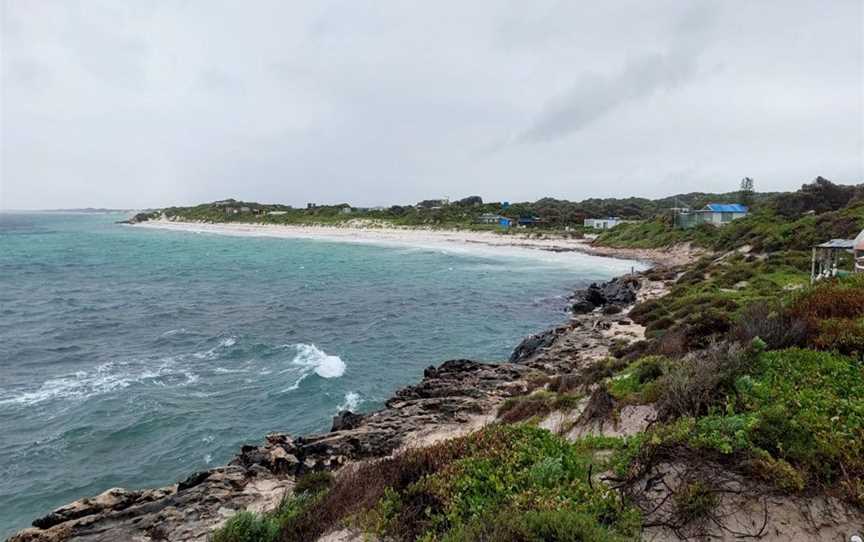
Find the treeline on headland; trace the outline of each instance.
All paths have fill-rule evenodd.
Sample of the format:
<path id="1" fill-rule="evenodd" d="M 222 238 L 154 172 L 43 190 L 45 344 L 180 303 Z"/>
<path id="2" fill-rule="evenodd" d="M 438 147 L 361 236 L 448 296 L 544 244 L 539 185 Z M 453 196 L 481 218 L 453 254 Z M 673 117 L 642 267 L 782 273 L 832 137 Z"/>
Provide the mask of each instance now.
<path id="1" fill-rule="evenodd" d="M 450 202 L 446 200 L 425 200 L 412 205 L 397 205 L 371 208 L 351 206 L 347 203 L 332 205 L 309 204 L 304 208 L 229 199 L 187 207 L 170 207 L 137 215 L 137 221 L 163 217 L 176 220 L 276 224 L 309 224 L 336 225 L 360 220 L 386 225 L 502 231 L 494 217 L 510 218 L 516 225 L 521 217 L 532 219 L 531 228 L 538 233 L 553 233 L 580 236 L 584 233 L 598 233 L 582 225 L 587 218 L 617 217 L 633 223 L 623 223 L 600 237 L 597 244 L 633 248 L 655 248 L 689 241 L 707 248 L 728 248 L 743 238 L 756 242 L 780 246 L 793 236 L 800 247 L 808 244 L 817 233 L 830 232 L 840 236 L 848 235 L 850 227 L 863 214 L 864 188 L 837 184 L 819 177 L 796 192 L 776 193 L 752 193 L 732 192 L 720 194 L 697 193 L 681 194 L 659 199 L 631 198 L 589 199 L 577 202 L 544 197 L 534 202 L 485 202 L 477 195 Z M 673 228 L 673 209 L 685 207 L 696 210 L 709 203 L 744 203 L 750 207 L 750 217 L 722 230 L 706 225 L 687 230 Z"/>

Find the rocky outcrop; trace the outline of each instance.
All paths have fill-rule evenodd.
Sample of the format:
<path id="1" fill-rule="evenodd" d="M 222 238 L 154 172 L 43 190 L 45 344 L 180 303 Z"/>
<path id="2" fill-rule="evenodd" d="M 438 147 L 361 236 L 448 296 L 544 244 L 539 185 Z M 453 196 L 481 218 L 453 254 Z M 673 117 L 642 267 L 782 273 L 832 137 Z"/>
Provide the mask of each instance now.
<path id="1" fill-rule="evenodd" d="M 594 283 L 587 288 L 577 291 L 571 298 L 571 311 L 575 314 L 585 314 L 602 307 L 613 307 L 622 308 L 636 303 L 637 295 L 641 282 L 637 276 L 627 275 L 600 284 Z"/>
<path id="2" fill-rule="evenodd" d="M 76 540 L 91 542 L 138 541 L 204 541 L 210 532 L 238 510 L 247 509 L 258 511 L 274 508 L 285 494 L 291 492 L 295 477 L 309 471 L 337 469 L 349 461 L 384 456 L 411 442 L 412 435 L 433 428 L 467 423 L 479 413 L 492 411 L 505 397 L 525 393 L 530 389 L 525 377 L 533 371 L 529 367 L 515 364 L 487 364 L 466 360 L 453 360 L 426 369 L 421 383 L 398 390 L 382 410 L 364 415 L 344 411 L 335 417 L 331 432 L 294 438 L 287 434 L 275 433 L 268 435 L 262 444 L 244 446 L 229 465 L 195 473 L 179 483 L 163 488 L 137 491 L 115 488 L 95 497 L 83 499 L 57 509 L 33 522 L 33 526 L 12 537 L 9 542 L 53 542 Z"/>
<path id="3" fill-rule="evenodd" d="M 136 224 L 150 220 L 152 216 L 150 213 L 138 213 L 133 216 L 125 220 L 117 221 L 118 224 Z"/>

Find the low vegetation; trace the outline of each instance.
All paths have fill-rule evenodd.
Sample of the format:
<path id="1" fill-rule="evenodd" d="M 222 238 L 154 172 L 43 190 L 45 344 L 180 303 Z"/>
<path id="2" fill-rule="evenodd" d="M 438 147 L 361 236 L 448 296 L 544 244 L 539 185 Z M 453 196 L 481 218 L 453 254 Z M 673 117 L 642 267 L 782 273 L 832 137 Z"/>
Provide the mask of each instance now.
<path id="1" fill-rule="evenodd" d="M 621 225 L 601 235 L 596 242 L 601 245 L 626 248 L 659 248 L 687 242 L 702 248 L 718 251 L 728 251 L 747 246 L 757 252 L 796 251 L 808 250 L 811 246 L 833 238 L 854 238 L 864 227 L 864 187 L 837 185 L 820 177 L 795 192 L 764 196 L 753 203 L 750 214 L 719 228 L 708 225 L 686 230 L 673 228 L 672 211 L 658 214 L 644 222 Z"/>
<path id="2" fill-rule="evenodd" d="M 526 420 L 540 418 L 554 411 L 571 410 L 578 406 L 581 399 L 579 394 L 559 393 L 542 390 L 525 396 L 509 398 L 503 403 L 498 412 L 498 418 L 505 423 L 513 423 Z"/>
<path id="3" fill-rule="evenodd" d="M 544 377 L 530 394 L 505 400 L 498 412 L 499 422 L 468 436 L 349 467 L 335 475 L 311 474 L 297 482 L 297 492 L 268 514 L 239 513 L 212 537 L 215 542 L 312 540 L 331 529 L 349 527 L 386 540 L 449 541 L 636 540 L 647 525 L 663 526 L 679 534 L 686 525 L 715 525 L 723 519 L 716 514 L 727 489 L 715 475 L 719 470 L 762 491 L 805 496 L 828 493 L 864 509 L 864 277 L 858 275 L 809 285 L 809 254 L 803 250 L 818 230 L 845 235 L 864 221 L 858 190 L 835 190 L 823 182 L 795 197 L 759 200 L 766 209 L 721 231 L 699 229 L 670 235 L 723 250 L 746 244 L 759 249 L 720 251 L 685 268 L 660 272 L 666 280 L 677 278 L 668 295 L 636 306 L 627 316 L 647 327 L 646 340 L 614 348 L 609 358 L 549 379 Z M 573 411 L 615 419 L 626 405 L 653 404 L 658 418 L 644 431 L 625 439 L 594 436 L 568 440 L 536 426 L 553 411 Z M 654 471 L 664 465 L 686 465 L 689 469 L 670 490 L 662 519 L 646 494 Z M 653 236 L 657 243 L 669 233 L 645 224 L 627 227 Z M 788 219 L 789 213 L 816 204 L 820 214 Z M 814 204 L 813 196 L 830 191 L 828 203 Z M 629 230 L 614 230 L 619 241 Z"/>
<path id="4" fill-rule="evenodd" d="M 278 510 L 263 517 L 241 511 L 213 536 L 214 542 L 267 541 L 309 541 L 334 528 L 348 526 L 392 540 L 461 541 L 581 540 L 612 541 L 633 540 L 639 531 L 639 513 L 622 502 L 615 491 L 590 479 L 592 472 L 600 472 L 608 466 L 592 454 L 595 447 L 605 442 L 588 440 L 572 443 L 528 424 L 493 425 L 476 433 L 419 450 L 411 450 L 391 458 L 369 462 L 339 473 L 332 485 L 316 494 L 302 493 L 285 501 Z"/>

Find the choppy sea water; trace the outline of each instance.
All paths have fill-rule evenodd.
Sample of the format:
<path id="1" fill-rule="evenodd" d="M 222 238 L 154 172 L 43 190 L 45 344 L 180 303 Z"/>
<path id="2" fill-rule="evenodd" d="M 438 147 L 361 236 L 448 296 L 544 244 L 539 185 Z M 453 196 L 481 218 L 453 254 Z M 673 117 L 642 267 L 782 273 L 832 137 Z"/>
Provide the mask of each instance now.
<path id="1" fill-rule="evenodd" d="M 113 224 L 122 214 L 40 214 L 0 213 L 0 536 L 5 536 L 58 505 L 117 486 L 133 488 L 166 485 L 197 470 L 225 463 L 245 443 L 257 443 L 271 430 L 299 434 L 328 429 L 333 415 L 342 408 L 366 411 L 377 408 L 399 387 L 418 381 L 425 366 L 458 357 L 492 361 L 504 360 L 522 337 L 564 320 L 566 295 L 574 288 L 628 271 L 633 263 L 579 255 L 552 258 L 537 254 L 393 247 L 301 240 L 224 236 L 137 228 Z"/>

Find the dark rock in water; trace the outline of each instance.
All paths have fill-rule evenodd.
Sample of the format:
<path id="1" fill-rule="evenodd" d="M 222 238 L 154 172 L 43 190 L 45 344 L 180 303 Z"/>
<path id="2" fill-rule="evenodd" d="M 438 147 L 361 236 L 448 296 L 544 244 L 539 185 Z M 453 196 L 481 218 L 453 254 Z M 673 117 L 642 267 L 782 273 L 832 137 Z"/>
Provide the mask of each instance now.
<path id="1" fill-rule="evenodd" d="M 574 301 L 570 308 L 571 312 L 575 314 L 586 314 L 593 311 L 597 307 L 592 303 L 586 299 L 578 298 L 574 298 Z"/>
<path id="2" fill-rule="evenodd" d="M 151 217 L 151 215 L 147 213 L 138 213 L 128 219 L 115 222 L 121 224 L 136 224 L 142 222 L 148 221 Z"/>
<path id="3" fill-rule="evenodd" d="M 514 350 L 509 359 L 510 363 L 517 363 L 529 358 L 543 348 L 547 348 L 552 345 L 559 334 L 557 329 L 551 329 L 542 333 L 530 335 L 521 341 Z"/>
<path id="4" fill-rule="evenodd" d="M 592 311 L 599 307 L 616 306 L 622 308 L 636 302 L 636 292 L 640 286 L 638 278 L 631 276 L 625 276 L 599 284 L 595 283 L 584 289 L 576 291 L 572 297 L 571 311 L 575 314 L 584 314 Z"/>
<path id="5" fill-rule="evenodd" d="M 636 299 L 636 292 L 640 286 L 640 282 L 636 277 L 626 276 L 611 280 L 602 286 L 602 295 L 605 300 L 606 304 L 611 304 L 625 306 L 635 303 Z"/>
<path id="6" fill-rule="evenodd" d="M 333 419 L 331 430 L 331 432 L 354 429 L 358 427 L 363 422 L 363 416 L 359 414 L 356 414 L 348 410 L 342 410 Z"/>

